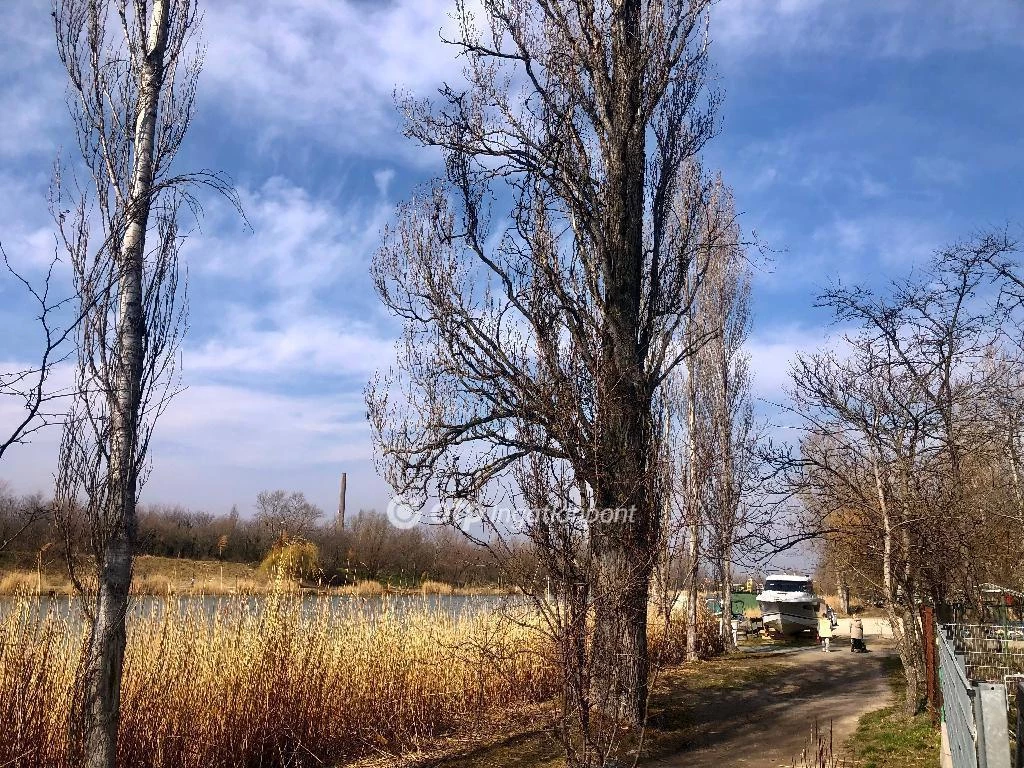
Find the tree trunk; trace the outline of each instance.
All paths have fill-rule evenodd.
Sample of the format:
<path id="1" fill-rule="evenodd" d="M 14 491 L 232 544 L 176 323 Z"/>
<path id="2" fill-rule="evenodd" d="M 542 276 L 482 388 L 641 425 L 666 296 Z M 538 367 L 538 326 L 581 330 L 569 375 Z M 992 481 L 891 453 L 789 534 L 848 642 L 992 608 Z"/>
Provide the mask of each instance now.
<path id="1" fill-rule="evenodd" d="M 594 486 L 597 507 L 633 511 L 627 519 L 620 516 L 611 524 L 600 523 L 591 527 L 595 568 L 594 694 L 596 703 L 608 715 L 636 725 L 645 720 L 648 686 L 647 610 L 651 577 L 656 556 L 657 532 L 660 511 L 649 494 L 653 440 L 650 385 L 644 374 L 645 353 L 640 340 L 643 255 L 644 186 L 646 171 L 646 130 L 642 118 L 642 69 L 639 0 L 625 0 L 613 11 L 611 80 L 613 95 L 604 159 L 606 167 L 601 231 L 604 239 L 599 256 L 603 261 L 605 314 L 602 343 L 599 396 L 599 469 Z"/>
<path id="2" fill-rule="evenodd" d="M 648 580 L 651 572 L 637 567 L 635 558 L 616 547 L 598 558 L 597 593 L 595 601 L 595 623 L 593 647 L 593 703 L 607 716 L 633 725 L 643 723 L 646 712 L 649 672 L 647 636 Z"/>
<path id="3" fill-rule="evenodd" d="M 846 576 L 844 571 L 840 570 L 837 573 L 837 590 L 841 612 L 845 615 L 850 615 L 851 602 L 849 586 L 846 581 Z"/>
<path id="4" fill-rule="evenodd" d="M 146 327 L 143 312 L 143 270 L 154 173 L 153 157 L 159 98 L 164 76 L 163 61 L 169 25 L 169 0 L 154 0 L 148 25 L 148 39 L 141 66 L 134 131 L 134 152 L 130 193 L 125 205 L 125 226 L 117 266 L 119 301 L 116 322 L 117 343 L 110 373 L 110 435 L 107 496 L 109 525 L 101 562 L 97 564 L 98 585 L 93 626 L 90 631 L 83 680 L 83 736 L 87 768 L 111 768 L 115 765 L 120 708 L 121 679 L 125 649 L 125 625 L 136 529 L 136 502 L 138 477 L 136 460 Z"/>
<path id="5" fill-rule="evenodd" d="M 901 600 L 912 605 L 913 597 L 905 584 L 902 597 L 897 594 L 898 590 L 895 581 L 893 557 L 895 532 L 877 458 L 873 459 L 873 470 L 877 499 L 882 519 L 883 533 L 883 595 L 887 617 L 890 623 L 896 648 L 900 657 L 907 686 L 904 704 L 904 713 L 908 716 L 916 715 L 921 705 L 923 685 L 923 651 L 913 610 L 901 606 Z"/>
<path id="6" fill-rule="evenodd" d="M 686 505 L 689 528 L 689 553 L 687 584 L 687 638 L 686 653 L 687 659 L 692 661 L 698 659 L 698 622 L 699 618 L 698 603 L 698 585 L 700 554 L 700 519 L 698 477 L 698 463 L 696 411 L 696 390 L 694 357 L 691 353 L 688 363 L 687 389 L 688 451 L 686 493 Z"/>
<path id="7" fill-rule="evenodd" d="M 699 530 L 697 526 L 693 525 L 690 532 L 689 549 L 689 559 L 687 579 L 687 621 L 686 658 L 691 661 L 695 660 L 699 657 L 698 638 L 698 625 L 700 614 L 698 608 L 699 596 L 698 587 L 699 565 Z"/>
<path id="8" fill-rule="evenodd" d="M 728 649 L 733 647 L 732 622 L 732 570 L 731 555 L 727 550 L 722 560 L 722 588 L 723 622 L 722 632 Z"/>
<path id="9" fill-rule="evenodd" d="M 94 618 L 89 634 L 83 678 L 83 702 L 80 725 L 85 753 L 84 764 L 90 768 L 112 768 L 115 764 L 119 717 L 121 681 L 126 641 L 125 617 L 131 574 L 130 544 L 125 536 L 109 542 L 104 556 L 105 562 L 101 571 Z"/>

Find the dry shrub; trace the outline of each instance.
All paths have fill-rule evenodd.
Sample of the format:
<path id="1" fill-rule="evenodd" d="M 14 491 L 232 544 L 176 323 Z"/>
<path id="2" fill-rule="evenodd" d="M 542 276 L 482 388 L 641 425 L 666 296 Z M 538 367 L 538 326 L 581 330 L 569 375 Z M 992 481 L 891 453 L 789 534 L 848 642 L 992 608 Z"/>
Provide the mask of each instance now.
<path id="1" fill-rule="evenodd" d="M 370 597 L 383 595 L 386 591 L 384 586 L 379 581 L 373 580 L 364 580 L 343 589 L 344 593 L 362 597 Z"/>
<path id="2" fill-rule="evenodd" d="M 0 595 L 11 596 L 17 596 L 40 593 L 46 595 L 70 595 L 74 593 L 74 589 L 69 580 L 54 574 L 43 571 L 41 575 L 34 570 L 17 570 L 0 575 Z"/>
<path id="3" fill-rule="evenodd" d="M 669 666 L 686 662 L 687 624 L 685 608 L 672 611 L 670 623 L 665 627 L 664 616 L 652 611 L 649 615 L 649 639 L 651 647 L 652 660 L 661 666 Z M 702 600 L 698 605 L 697 651 L 700 659 L 707 659 L 720 655 L 725 652 L 725 643 L 720 631 L 719 620 L 706 608 Z"/>
<path id="4" fill-rule="evenodd" d="M 266 592 L 266 586 L 255 579 L 236 578 L 229 582 L 225 582 L 226 594 L 253 595 L 261 594 Z"/>

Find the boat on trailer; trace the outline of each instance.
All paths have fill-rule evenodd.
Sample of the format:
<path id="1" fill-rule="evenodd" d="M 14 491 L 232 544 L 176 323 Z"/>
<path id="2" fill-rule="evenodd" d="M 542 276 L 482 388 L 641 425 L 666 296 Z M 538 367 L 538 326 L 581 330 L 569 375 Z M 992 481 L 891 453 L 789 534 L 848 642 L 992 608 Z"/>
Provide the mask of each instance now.
<path id="1" fill-rule="evenodd" d="M 813 583 L 810 577 L 803 575 L 778 574 L 767 577 L 762 591 L 758 594 L 756 599 L 761 612 L 764 626 L 786 635 L 795 635 L 816 629 L 822 599 L 814 594 Z"/>

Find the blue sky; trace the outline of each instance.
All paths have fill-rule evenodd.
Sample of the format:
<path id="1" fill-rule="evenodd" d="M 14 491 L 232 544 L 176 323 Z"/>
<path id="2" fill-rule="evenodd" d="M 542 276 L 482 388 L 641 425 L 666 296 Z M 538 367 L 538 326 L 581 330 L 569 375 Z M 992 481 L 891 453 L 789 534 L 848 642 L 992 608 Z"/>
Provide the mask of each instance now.
<path id="1" fill-rule="evenodd" d="M 221 200 L 206 200 L 206 216 L 186 246 L 192 319 L 182 358 L 186 390 L 161 420 L 152 450 L 154 470 L 142 500 L 181 503 L 221 513 L 234 503 L 249 512 L 259 489 L 300 489 L 328 510 L 335 504 L 338 473 L 349 472 L 349 508 L 385 506 L 389 493 L 374 471 L 361 391 L 373 370 L 390 363 L 397 327 L 378 304 L 368 277 L 369 259 L 396 202 L 437 171 L 437 157 L 402 140 L 391 96 L 396 86 L 426 95 L 444 80 L 457 79 L 460 65 L 436 34 L 448 21 L 449 0 L 206 0 L 206 65 L 201 79 L 198 116 L 180 158 L 182 168 L 220 168 L 235 179 L 253 229 L 249 233 Z M 720 133 L 705 158 L 734 188 L 744 227 L 774 251 L 773 260 L 754 278 L 755 330 L 751 345 L 759 395 L 778 400 L 791 354 L 823 344 L 830 318 L 812 305 L 816 291 L 830 280 L 877 282 L 902 274 L 942 244 L 987 226 L 1020 225 L 1024 195 L 1021 127 L 1024 122 L 1024 4 L 1016 0 L 846 0 L 719 0 L 711 26 L 717 84 L 725 93 Z M 0 15 L 0 238 L 13 261 L 35 275 L 53 248 L 45 193 L 55 156 L 73 143 L 46 0 L 2 0 Z M 19 490 L 48 490 L 58 436 L 52 431 L 5 457 L 0 476 Z M 0 365 L 30 356 L 35 333 L 21 296 L 6 279 L 0 279 Z"/>

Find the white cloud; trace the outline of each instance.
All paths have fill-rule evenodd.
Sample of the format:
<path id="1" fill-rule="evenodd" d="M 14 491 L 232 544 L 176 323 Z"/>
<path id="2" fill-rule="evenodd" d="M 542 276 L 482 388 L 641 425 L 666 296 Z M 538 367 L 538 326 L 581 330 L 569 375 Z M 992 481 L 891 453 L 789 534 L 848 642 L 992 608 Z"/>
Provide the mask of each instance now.
<path id="1" fill-rule="evenodd" d="M 203 376 L 256 374 L 273 379 L 291 379 L 311 374 L 331 376 L 364 375 L 391 361 L 391 339 L 373 324 L 384 318 L 376 308 L 367 265 L 392 206 L 384 200 L 343 204 L 320 198 L 278 176 L 269 180 L 259 190 L 241 192 L 252 232 L 230 225 L 231 214 L 220 210 L 213 216 L 215 234 L 200 234 L 189 243 L 188 260 L 207 285 L 223 286 L 225 290 L 202 295 L 193 309 L 214 325 L 185 349 L 185 370 Z"/>
<path id="2" fill-rule="evenodd" d="M 754 373 L 754 391 L 757 396 L 776 403 L 781 402 L 784 398 L 784 391 L 789 382 L 789 370 L 797 352 L 810 352 L 820 349 L 829 338 L 829 330 L 825 328 L 812 328 L 796 325 L 789 325 L 758 330 L 748 342 L 747 349 L 751 357 L 751 369 Z"/>
<path id="3" fill-rule="evenodd" d="M 328 511 L 336 498 L 338 472 L 349 471 L 352 508 L 380 506 L 387 500 L 387 487 L 376 477 L 372 463 L 369 434 L 361 393 L 285 394 L 263 392 L 244 386 L 194 384 L 177 396 L 159 422 L 150 452 L 154 471 L 143 491 L 143 500 L 187 504 L 223 512 L 236 501 L 246 513 L 258 489 L 280 487 L 304 491 Z M 52 427 L 34 436 L 31 445 L 14 446 L 0 465 L 0 480 L 7 480 L 17 492 L 51 491 L 60 433 L 59 427 Z M 10 416 L 11 407 L 0 401 L 0 424 Z"/>
<path id="4" fill-rule="evenodd" d="M 374 320 L 389 323 L 377 310 L 367 270 L 368 260 L 391 208 L 385 199 L 330 201 L 277 176 L 256 189 L 241 191 L 253 231 L 247 232 L 223 203 L 214 202 L 200 232 L 192 233 L 185 255 L 191 270 L 193 327 L 182 353 L 185 389 L 159 423 L 151 453 L 155 471 L 145 498 L 203 505 L 249 496 L 265 484 L 320 492 L 321 503 L 329 499 L 336 468 L 350 468 L 354 483 L 362 484 L 366 495 L 353 501 L 371 506 L 386 498 L 370 462 L 371 447 L 362 398 L 363 384 L 375 369 L 389 365 L 394 351 L 388 330 L 375 327 Z M 1 469 L 21 490 L 48 489 L 60 430 L 49 430 L 29 446 L 17 449 Z M 13 416 L 0 409 L 0 426 Z M 201 475 L 203 488 L 191 485 Z"/>
<path id="5" fill-rule="evenodd" d="M 214 234 L 200 233 L 191 239 L 185 252 L 192 268 L 208 274 L 245 281 L 259 281 L 273 288 L 279 295 L 290 294 L 293 299 L 306 299 L 317 288 L 346 274 L 365 273 L 367 260 L 393 207 L 385 201 L 369 202 L 353 200 L 344 207 L 322 198 L 316 198 L 305 189 L 281 177 L 272 177 L 256 190 L 241 190 L 240 194 L 252 232 L 243 231 L 234 212 L 219 203 L 203 229 Z"/>
<path id="6" fill-rule="evenodd" d="M 231 320 L 219 329 L 217 335 L 201 344 L 187 349 L 184 355 L 184 366 L 187 371 L 201 375 L 246 374 L 291 379 L 320 375 L 337 377 L 346 375 L 365 376 L 390 363 L 393 358 L 393 345 L 390 339 L 381 338 L 375 330 L 364 323 L 345 320 L 336 316 L 298 316 L 290 320 L 286 319 L 271 329 L 259 328 L 260 316 L 258 312 L 240 312 L 236 309 Z"/>
<path id="7" fill-rule="evenodd" d="M 343 149 L 384 154 L 403 143 L 393 129 L 397 122 L 391 94 L 399 87 L 421 95 L 458 76 L 462 68 L 453 48 L 442 43 L 438 34 L 442 27 L 450 29 L 453 0 L 397 0 L 393 2 L 357 2 L 353 0 L 267 0 L 258 4 L 243 0 L 219 0 L 206 8 L 206 37 L 209 43 L 203 83 L 234 112 L 250 117 L 269 118 L 272 130 L 298 126 Z M 383 135 L 394 136 L 395 142 L 381 142 Z"/>
<path id="8" fill-rule="evenodd" d="M 914 159 L 914 173 L 916 177 L 927 184 L 944 185 L 958 184 L 963 181 L 966 171 L 965 165 L 961 162 L 950 158 L 939 156 L 921 156 Z"/>
<path id="9" fill-rule="evenodd" d="M 54 256 L 56 245 L 55 228 L 48 212 L 47 194 L 48 178 L 40 173 L 15 174 L 3 171 L 0 175 L 0 241 L 13 267 L 29 277 L 48 266 Z"/>
<path id="10" fill-rule="evenodd" d="M 333 463 L 370 459 L 370 444 L 361 392 L 312 395 L 273 393 L 247 387 L 212 384 L 197 384 L 190 386 L 174 400 L 158 427 L 158 450 L 183 452 L 196 462 L 260 468 L 295 466 L 311 463 Z"/>
<path id="11" fill-rule="evenodd" d="M 64 99 L 64 72 L 57 59 L 49 3 L 19 3 L 5 2 L 0 13 L 0 50 L 4 50 L 0 62 L 0 113 L 3 123 L 0 133 L 0 157 L 17 157 L 29 154 L 52 154 L 57 137 L 68 129 L 68 115 Z"/>
<path id="12" fill-rule="evenodd" d="M 386 198 L 388 194 L 389 187 L 395 176 L 395 169 L 388 168 L 375 171 L 373 175 L 376 186 L 381 197 Z"/>
<path id="13" fill-rule="evenodd" d="M 839 216 L 815 229 L 811 238 L 823 260 L 820 266 L 825 266 L 830 261 L 837 272 L 845 268 L 854 269 L 868 263 L 880 264 L 891 267 L 894 275 L 903 274 L 908 267 L 922 264 L 944 243 L 945 235 L 936 223 L 906 216 L 881 213 L 859 216 Z"/>

